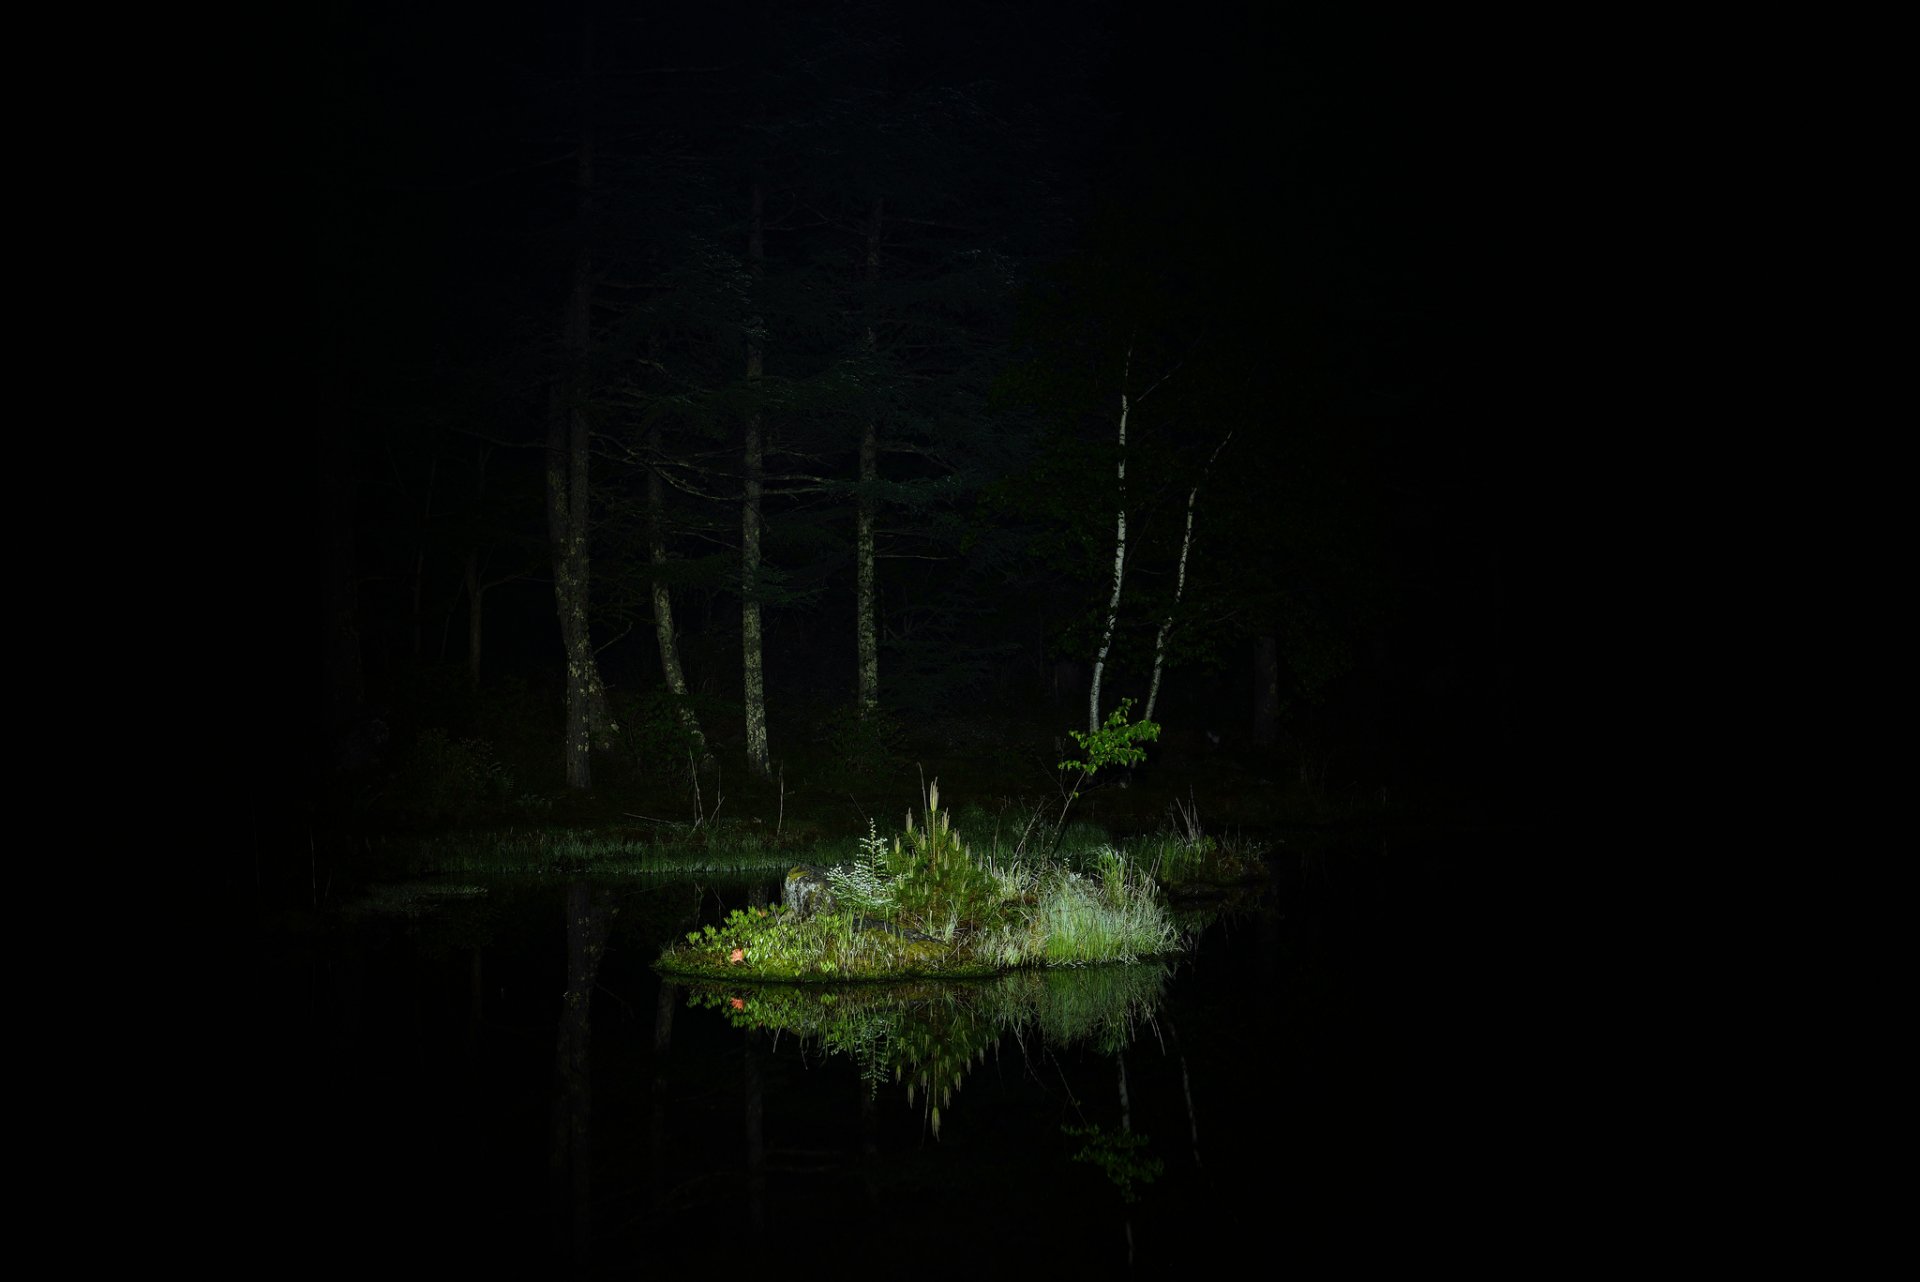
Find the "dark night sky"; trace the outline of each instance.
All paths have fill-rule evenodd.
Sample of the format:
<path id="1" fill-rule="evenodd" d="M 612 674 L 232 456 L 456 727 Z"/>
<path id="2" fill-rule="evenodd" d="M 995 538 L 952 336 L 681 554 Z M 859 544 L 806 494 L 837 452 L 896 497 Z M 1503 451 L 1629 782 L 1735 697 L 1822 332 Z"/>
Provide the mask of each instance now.
<path id="1" fill-rule="evenodd" d="M 1417 644 L 1475 653 L 1523 738 L 1535 723 L 1543 625 L 1533 610 L 1552 551 L 1538 531 L 1539 514 L 1560 483 L 1546 404 L 1525 354 L 1538 341 L 1519 306 L 1541 283 L 1537 238 L 1528 232 L 1541 130 L 1519 93 L 1507 42 L 1441 11 L 1386 17 L 1333 4 L 1090 4 L 912 6 L 892 73 L 902 84 L 995 78 L 1054 118 L 1074 168 L 1064 181 L 1100 200 L 1149 209 L 1171 235 L 1206 239 L 1207 286 L 1235 327 L 1256 329 L 1305 308 L 1324 342 L 1328 416 L 1360 424 L 1390 444 L 1384 485 Z M 316 247 L 343 235 L 362 274 L 348 302 L 352 375 L 502 346 L 553 301 L 536 227 L 565 209 L 567 159 L 553 144 L 578 27 L 576 5 L 442 2 L 412 5 L 338 4 L 332 26 L 270 32 L 263 48 L 285 51 L 266 89 L 266 116 L 287 122 L 269 174 L 282 203 L 272 246 L 319 300 L 335 286 Z M 765 38 L 767 14 L 858 12 L 858 7 L 600 5 L 596 57 L 629 113 L 653 104 L 682 122 L 690 149 L 727 144 L 700 135 L 739 106 L 730 87 L 707 108 L 700 83 L 724 87 L 725 67 L 784 55 Z M 311 358 L 328 345 L 324 303 L 310 305 L 289 331 L 286 377 L 313 386 Z M 287 446 L 296 474 L 305 450 Z"/>

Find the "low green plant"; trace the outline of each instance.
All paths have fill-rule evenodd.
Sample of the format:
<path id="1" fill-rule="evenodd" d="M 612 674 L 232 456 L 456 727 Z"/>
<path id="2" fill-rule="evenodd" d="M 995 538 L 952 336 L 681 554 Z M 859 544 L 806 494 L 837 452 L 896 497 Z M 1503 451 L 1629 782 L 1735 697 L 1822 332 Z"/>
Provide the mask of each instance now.
<path id="1" fill-rule="evenodd" d="M 1169 823 L 1146 840 L 1138 857 L 1158 883 L 1171 888 L 1191 886 L 1226 886 L 1253 880 L 1264 872 L 1258 846 L 1238 838 L 1220 838 L 1206 832 L 1194 802 L 1182 803 L 1176 800 L 1169 809 Z"/>
<path id="2" fill-rule="evenodd" d="M 740 964 L 749 952 L 760 950 L 763 944 L 775 936 L 785 910 L 780 904 L 766 907 L 736 908 L 718 925 L 710 924 L 686 935 L 688 946 L 730 964 Z"/>
<path id="3" fill-rule="evenodd" d="M 888 873 L 888 842 L 878 837 L 873 821 L 869 820 L 869 835 L 859 840 L 853 866 L 829 868 L 826 875 L 834 902 L 864 914 L 879 916 L 889 912 L 895 907 L 895 890 Z"/>
<path id="4" fill-rule="evenodd" d="M 1111 846 L 1096 859 L 1100 870 L 1094 877 L 1063 869 L 1048 880 L 1039 898 L 1047 962 L 1056 965 L 1077 965 L 1114 960 L 1131 961 L 1178 950 L 1179 935 L 1166 911 L 1156 897 L 1154 883 Z"/>

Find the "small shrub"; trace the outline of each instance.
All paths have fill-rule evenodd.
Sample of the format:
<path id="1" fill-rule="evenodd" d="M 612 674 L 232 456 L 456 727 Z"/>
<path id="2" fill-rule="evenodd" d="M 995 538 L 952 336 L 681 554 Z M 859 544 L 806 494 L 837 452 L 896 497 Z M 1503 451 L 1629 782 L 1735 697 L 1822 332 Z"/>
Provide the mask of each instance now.
<path id="1" fill-rule="evenodd" d="M 850 867 L 829 868 L 826 875 L 834 901 L 867 915 L 879 916 L 891 911 L 895 902 L 894 889 L 886 873 L 888 843 L 878 837 L 873 822 L 869 819 L 869 836 L 859 840 L 855 863 Z"/>
<path id="2" fill-rule="evenodd" d="M 1000 904 L 999 883 L 993 874 L 974 862 L 959 833 L 950 826 L 950 816 L 939 809 L 938 781 L 929 788 L 925 821 L 916 829 L 912 812 L 907 811 L 904 834 L 895 840 L 886 855 L 887 873 L 892 880 L 894 905 L 909 923 L 930 933 L 937 932 L 951 918 L 972 928 L 989 924 Z"/>

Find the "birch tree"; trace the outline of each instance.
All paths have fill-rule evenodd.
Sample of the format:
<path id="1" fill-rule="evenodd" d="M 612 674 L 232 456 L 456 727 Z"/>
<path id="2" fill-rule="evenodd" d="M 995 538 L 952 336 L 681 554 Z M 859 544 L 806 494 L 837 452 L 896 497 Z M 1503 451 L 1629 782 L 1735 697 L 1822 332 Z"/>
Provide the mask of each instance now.
<path id="1" fill-rule="evenodd" d="M 1128 456 L 1129 413 L 1171 377 L 1171 369 L 1138 397 L 1130 399 L 1129 392 L 1134 349 L 1129 345 L 1122 373 L 1117 421 L 1118 457 L 1116 463 L 1116 489 L 1117 495 L 1114 550 L 1110 591 L 1089 684 L 1089 711 L 1088 734 L 1100 730 L 1100 701 L 1103 673 L 1109 656 L 1118 619 L 1128 556 L 1128 498 L 1126 472 Z"/>
<path id="2" fill-rule="evenodd" d="M 1177 567 L 1175 591 L 1169 609 L 1156 634 L 1151 682 L 1142 720 L 1152 721 L 1161 680 L 1166 645 L 1186 584 L 1188 558 L 1192 547 L 1195 506 L 1199 490 L 1212 466 L 1234 433 L 1230 431 L 1215 449 L 1201 475 L 1189 492 L 1186 505 L 1185 521 Z"/>
<path id="3" fill-rule="evenodd" d="M 1129 347 L 1122 375 L 1117 423 L 1118 455 L 1116 466 L 1117 508 L 1115 542 L 1111 587 L 1104 623 L 1092 670 L 1089 691 L 1088 734 L 1097 733 L 1100 728 L 1100 696 L 1103 672 L 1111 646 L 1121 598 L 1126 564 L 1127 509 L 1126 476 L 1127 429 L 1130 409 L 1128 381 L 1130 377 L 1133 352 Z"/>

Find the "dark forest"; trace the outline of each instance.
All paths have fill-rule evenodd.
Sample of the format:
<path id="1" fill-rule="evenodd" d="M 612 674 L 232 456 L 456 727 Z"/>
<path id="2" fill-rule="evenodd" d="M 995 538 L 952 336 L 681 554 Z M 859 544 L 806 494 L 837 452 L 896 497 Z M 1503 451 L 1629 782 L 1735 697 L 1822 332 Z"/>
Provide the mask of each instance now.
<path id="1" fill-rule="evenodd" d="M 300 497 L 289 518 L 306 571 L 296 611 L 304 826 L 398 826 L 686 811 L 703 771 L 745 811 L 913 795 L 932 773 L 980 796 L 1047 788 L 1065 738 L 1126 705 L 1165 729 L 1137 782 L 1191 795 L 1254 825 L 1375 815 L 1500 824 L 1530 810 L 1541 777 L 1542 631 L 1530 605 L 1550 553 L 1537 527 L 1551 487 L 1512 315 L 1531 148 L 1482 34 L 1436 16 L 1386 24 L 1324 6 L 1217 5 L 1179 14 L 1135 4 L 621 6 L 338 4 L 323 23 L 287 37 L 287 83 L 272 86 L 295 140 L 271 174 L 303 298 L 283 358 L 303 395 L 284 439 Z M 416 794 L 449 769 L 488 784 L 443 806 Z"/>

